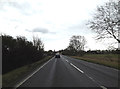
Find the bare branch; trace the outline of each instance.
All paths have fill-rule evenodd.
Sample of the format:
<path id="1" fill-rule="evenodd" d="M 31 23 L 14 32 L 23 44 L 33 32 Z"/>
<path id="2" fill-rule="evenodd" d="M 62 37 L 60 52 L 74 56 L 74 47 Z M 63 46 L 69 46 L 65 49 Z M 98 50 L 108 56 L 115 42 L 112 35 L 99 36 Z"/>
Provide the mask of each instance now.
<path id="1" fill-rule="evenodd" d="M 118 18 L 118 4 L 117 0 L 116 2 L 110 1 L 112 2 L 105 3 L 105 5 L 97 7 L 96 13 L 95 14 L 93 18 L 93 20 L 89 21 L 88 25 L 90 29 L 97 33 L 98 34 L 97 39 L 111 38 L 111 37 L 115 39 L 119 44 L 120 42 L 120 40 L 118 38 L 118 29 L 119 31 L 118 26 L 118 21 L 119 23 Z"/>

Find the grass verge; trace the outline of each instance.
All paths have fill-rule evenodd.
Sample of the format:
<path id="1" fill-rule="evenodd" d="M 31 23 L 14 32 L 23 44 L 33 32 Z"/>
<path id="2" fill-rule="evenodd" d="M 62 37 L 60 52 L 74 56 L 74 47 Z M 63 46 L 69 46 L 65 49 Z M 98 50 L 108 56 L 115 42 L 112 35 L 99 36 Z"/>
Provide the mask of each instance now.
<path id="1" fill-rule="evenodd" d="M 90 55 L 87 54 L 81 57 L 77 56 L 71 56 L 71 57 L 82 60 L 89 62 L 90 62 L 103 65 L 106 66 L 118 69 L 120 70 L 120 66 L 118 58 L 120 58 L 118 56 L 120 55 L 116 54 L 88 54 Z"/>
<path id="2" fill-rule="evenodd" d="M 44 59 L 31 64 L 27 65 L 24 66 L 14 70 L 10 72 L 3 75 L 2 78 L 2 87 L 13 87 L 14 86 L 16 82 L 22 80 L 20 79 L 26 76 L 26 75 L 30 73 L 34 70 L 41 66 L 41 65 L 53 57 L 51 56 L 47 56 L 49 57 L 45 57 Z"/>

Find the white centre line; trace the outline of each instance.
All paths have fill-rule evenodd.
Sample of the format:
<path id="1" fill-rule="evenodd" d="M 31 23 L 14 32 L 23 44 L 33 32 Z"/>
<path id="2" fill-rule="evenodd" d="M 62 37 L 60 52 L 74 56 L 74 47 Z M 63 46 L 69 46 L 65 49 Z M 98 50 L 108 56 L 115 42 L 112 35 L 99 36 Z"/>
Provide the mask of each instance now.
<path id="1" fill-rule="evenodd" d="M 43 65 L 30 75 L 21 82 L 15 86 L 16 88 L 15 89 L 22 85 L 23 83 L 31 77 L 36 73 L 42 68 L 49 62 L 54 58 L 51 58 L 50 60 L 43 64 Z"/>
<path id="2" fill-rule="evenodd" d="M 107 88 L 103 86 L 99 86 L 103 89 L 107 89 Z"/>
<path id="3" fill-rule="evenodd" d="M 80 72 L 83 73 L 94 82 L 99 85 L 102 89 L 108 89 L 106 87 L 102 86 L 98 83 L 91 77 L 89 76 L 76 66 L 74 64 L 70 63 L 71 67 L 72 66 Z M 69 63 L 69 61 L 65 59 L 65 61 Z"/>
<path id="4" fill-rule="evenodd" d="M 101 85 L 91 77 L 89 75 L 85 74 L 88 78 L 89 78 L 99 86 L 103 89 L 107 89 L 107 88 Z"/>
<path id="5" fill-rule="evenodd" d="M 72 66 L 80 72 L 83 73 L 85 73 L 73 64 L 71 63 L 69 64 Z"/>

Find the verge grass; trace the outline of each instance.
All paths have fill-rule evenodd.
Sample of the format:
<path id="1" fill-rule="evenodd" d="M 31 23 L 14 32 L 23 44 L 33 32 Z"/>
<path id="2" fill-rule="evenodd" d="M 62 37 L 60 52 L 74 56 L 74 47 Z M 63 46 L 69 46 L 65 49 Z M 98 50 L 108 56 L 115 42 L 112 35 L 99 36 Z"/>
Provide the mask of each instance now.
<path id="1" fill-rule="evenodd" d="M 16 69 L 3 75 L 2 78 L 2 87 L 12 87 L 16 84 L 15 83 L 21 80 L 21 78 L 25 77 L 25 76 L 33 71 L 39 67 L 44 63 L 50 59 L 51 58 L 53 57 L 51 56 L 49 56 L 45 58 L 44 59 L 31 64 L 27 65 L 24 66 Z"/>
<path id="2" fill-rule="evenodd" d="M 74 58 L 79 59 L 86 61 L 95 63 L 103 65 L 114 68 L 119 69 L 120 69 L 120 65 L 119 62 L 120 64 L 119 56 L 120 58 L 120 54 L 85 54 L 85 55 L 81 57 L 77 56 L 70 56 Z"/>

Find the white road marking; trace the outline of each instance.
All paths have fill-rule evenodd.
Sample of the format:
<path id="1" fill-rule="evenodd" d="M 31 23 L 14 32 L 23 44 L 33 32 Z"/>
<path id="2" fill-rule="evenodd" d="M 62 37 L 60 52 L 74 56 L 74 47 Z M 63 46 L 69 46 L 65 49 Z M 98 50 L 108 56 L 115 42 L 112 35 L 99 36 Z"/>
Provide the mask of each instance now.
<path id="1" fill-rule="evenodd" d="M 85 73 L 73 64 L 71 62 L 70 65 L 71 65 L 80 72 L 83 73 Z"/>
<path id="2" fill-rule="evenodd" d="M 70 62 L 68 60 L 63 57 L 61 58 L 63 59 L 67 62 Z"/>
<path id="3" fill-rule="evenodd" d="M 34 72 L 21 82 L 15 86 L 16 88 L 15 89 L 19 87 L 21 85 L 27 80 L 40 70 L 42 68 L 49 62 L 54 58 L 51 58 L 50 60 L 45 63 L 39 68 Z"/>
<path id="4" fill-rule="evenodd" d="M 68 60 L 65 61 L 68 62 Z"/>
<path id="5" fill-rule="evenodd" d="M 95 80 L 91 77 L 88 77 L 93 80 Z"/>
<path id="6" fill-rule="evenodd" d="M 107 89 L 107 88 L 103 86 L 99 86 L 103 89 Z"/>
<path id="7" fill-rule="evenodd" d="M 85 75 L 98 85 L 103 89 L 108 89 L 106 87 L 102 86 L 91 77 L 86 74 Z"/>
<path id="8" fill-rule="evenodd" d="M 91 77 L 86 74 L 81 70 L 73 64 L 71 62 L 70 65 L 74 67 L 76 69 L 82 73 L 83 73 L 94 82 L 99 85 L 102 89 L 108 89 L 106 87 L 102 86 L 98 83 Z M 66 62 L 70 62 L 69 61 L 65 59 Z"/>

